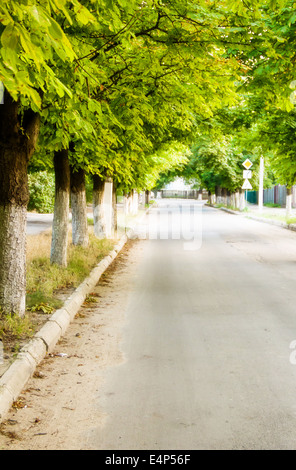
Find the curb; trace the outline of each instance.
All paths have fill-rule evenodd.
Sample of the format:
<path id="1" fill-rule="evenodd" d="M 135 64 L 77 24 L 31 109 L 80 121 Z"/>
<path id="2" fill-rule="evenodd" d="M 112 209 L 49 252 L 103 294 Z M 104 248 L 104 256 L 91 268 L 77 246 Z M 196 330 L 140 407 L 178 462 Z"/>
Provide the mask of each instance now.
<path id="1" fill-rule="evenodd" d="M 273 225 L 290 230 L 295 231 L 296 231 L 296 224 L 287 224 L 287 223 L 274 220 L 270 219 L 265 219 L 254 216 L 249 216 L 245 215 L 245 217 L 250 219 L 253 220 Z"/>
<path id="2" fill-rule="evenodd" d="M 242 213 L 241 212 L 232 210 L 225 207 L 216 207 L 216 206 L 212 204 L 206 203 L 205 205 L 209 207 L 213 208 L 217 210 L 221 210 L 228 213 L 235 215 L 242 215 Z"/>
<path id="3" fill-rule="evenodd" d="M 51 352 L 54 348 L 58 341 L 64 334 L 80 308 L 86 297 L 93 289 L 103 274 L 117 256 L 133 233 L 130 229 L 120 240 L 112 251 L 102 260 L 98 264 L 90 273 L 90 275 L 86 278 L 66 301 L 62 308 L 54 312 L 40 330 L 36 333 L 31 341 L 22 348 L 15 360 L 0 378 L 0 423 L 2 422 L 12 405 L 17 399 L 29 380 L 33 375 L 38 364 L 43 360 L 47 353 Z"/>

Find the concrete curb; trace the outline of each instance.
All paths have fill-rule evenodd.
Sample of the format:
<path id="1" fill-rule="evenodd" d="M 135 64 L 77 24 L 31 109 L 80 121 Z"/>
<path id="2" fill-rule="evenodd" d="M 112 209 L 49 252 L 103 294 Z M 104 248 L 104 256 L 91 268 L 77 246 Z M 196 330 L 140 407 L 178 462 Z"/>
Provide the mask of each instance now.
<path id="1" fill-rule="evenodd" d="M 90 275 L 86 278 L 66 301 L 61 309 L 52 314 L 49 319 L 35 335 L 31 341 L 21 349 L 15 360 L 0 378 L 0 424 L 4 419 L 13 403 L 18 397 L 26 385 L 28 381 L 33 375 L 37 366 L 47 354 L 53 350 L 58 341 L 64 334 L 80 308 L 86 297 L 93 289 L 103 274 L 117 256 L 132 234 L 132 229 L 123 236 L 112 251 L 91 271 Z"/>
<path id="2" fill-rule="evenodd" d="M 232 210 L 225 207 L 216 207 L 216 206 L 212 204 L 206 203 L 205 205 L 213 208 L 217 210 L 221 210 L 228 213 L 236 215 L 242 215 L 242 213 L 241 212 Z"/>
<path id="3" fill-rule="evenodd" d="M 287 224 L 287 223 L 274 220 L 270 219 L 264 219 L 259 217 L 247 215 L 244 216 L 249 219 L 265 223 L 287 229 L 289 230 L 296 231 L 296 224 Z"/>

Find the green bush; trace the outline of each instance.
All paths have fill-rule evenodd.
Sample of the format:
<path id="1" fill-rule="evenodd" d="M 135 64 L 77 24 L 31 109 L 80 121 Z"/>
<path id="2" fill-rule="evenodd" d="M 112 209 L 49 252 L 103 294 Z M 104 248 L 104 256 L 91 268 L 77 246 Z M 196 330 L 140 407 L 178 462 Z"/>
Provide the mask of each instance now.
<path id="1" fill-rule="evenodd" d="M 266 207 L 275 208 L 281 208 L 281 205 L 276 203 L 264 203 L 265 208 Z"/>
<path id="2" fill-rule="evenodd" d="M 29 186 L 30 198 L 28 206 L 28 210 L 31 211 L 35 210 L 40 213 L 52 213 L 54 209 L 55 180 L 54 174 L 46 171 L 42 171 L 34 173 L 28 175 L 29 182 Z"/>

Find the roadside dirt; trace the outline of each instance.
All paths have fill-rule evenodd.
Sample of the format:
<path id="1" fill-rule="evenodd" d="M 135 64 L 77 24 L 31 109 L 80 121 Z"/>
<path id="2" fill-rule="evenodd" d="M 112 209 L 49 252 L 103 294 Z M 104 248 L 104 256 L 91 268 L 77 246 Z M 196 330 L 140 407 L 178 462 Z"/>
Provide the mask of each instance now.
<path id="1" fill-rule="evenodd" d="M 37 368 L 36 372 L 0 427 L 0 450 L 90 450 L 85 440 L 81 440 L 93 426 L 103 426 L 105 418 L 104 410 L 99 409 L 97 402 L 104 379 L 104 370 L 120 363 L 125 360 L 120 346 L 127 304 L 132 288 L 137 265 L 143 248 L 143 241 L 129 241 L 109 268 L 101 278 L 98 284 L 79 311 L 64 337 L 59 341 L 54 352 L 48 355 Z"/>

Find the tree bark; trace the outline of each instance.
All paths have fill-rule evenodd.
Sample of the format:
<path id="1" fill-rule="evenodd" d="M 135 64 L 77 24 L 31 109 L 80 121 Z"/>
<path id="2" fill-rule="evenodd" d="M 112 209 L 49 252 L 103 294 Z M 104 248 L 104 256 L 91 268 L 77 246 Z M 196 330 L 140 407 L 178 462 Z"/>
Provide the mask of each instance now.
<path id="1" fill-rule="evenodd" d="M 86 193 L 85 190 L 85 174 L 83 169 L 74 170 L 71 166 L 70 169 L 70 177 L 71 197 L 72 219 L 72 243 L 75 245 L 79 245 L 84 247 L 88 247 L 89 239 L 87 217 Z"/>
<path id="2" fill-rule="evenodd" d="M 21 119 L 19 115 L 19 106 L 5 90 L 4 97 L 4 103 L 0 105 L 0 224 L 1 228 L 0 235 L 0 308 L 3 312 L 15 314 L 23 316 L 25 312 L 26 286 L 26 211 L 29 198 L 27 168 L 30 158 L 34 152 L 39 133 L 40 123 L 40 116 L 31 110 L 24 111 Z"/>
<path id="3" fill-rule="evenodd" d="M 66 267 L 67 265 L 67 257 L 69 222 L 70 183 L 70 172 L 68 156 L 68 151 L 66 148 L 65 150 L 61 150 L 55 153 L 54 158 L 55 180 L 55 196 L 54 213 L 52 234 L 51 251 L 50 259 L 51 263 Z"/>
<path id="4" fill-rule="evenodd" d="M 104 204 L 103 202 L 104 215 L 106 223 L 106 238 L 111 240 L 114 236 L 114 232 L 113 209 L 113 179 L 109 177 L 105 179 L 104 192 Z"/>
<path id="5" fill-rule="evenodd" d="M 222 188 L 222 204 L 226 206 L 227 206 L 227 190 L 224 188 Z"/>
<path id="6" fill-rule="evenodd" d="M 217 203 L 220 204 L 222 203 L 222 190 L 221 186 L 217 186 L 217 190 L 216 188 L 217 194 Z"/>
<path id="7" fill-rule="evenodd" d="M 94 233 L 96 237 L 101 238 L 106 238 L 106 221 L 105 221 L 103 204 L 104 200 L 104 191 L 105 183 L 104 179 L 97 175 L 93 175 L 93 206 L 94 228 Z"/>
<path id="8" fill-rule="evenodd" d="M 129 205 L 128 194 L 124 194 L 124 203 L 123 201 L 124 207 L 124 214 L 127 215 L 129 214 Z"/>
<path id="9" fill-rule="evenodd" d="M 117 231 L 118 227 L 117 218 L 117 186 L 115 181 L 113 179 L 112 194 L 112 208 L 113 224 L 112 230 L 114 235 L 114 239 L 117 238 Z"/>
<path id="10" fill-rule="evenodd" d="M 235 208 L 238 209 L 240 208 L 240 199 L 239 190 L 236 190 L 234 196 Z"/>
<path id="11" fill-rule="evenodd" d="M 289 218 L 291 214 L 292 204 L 292 189 L 291 187 L 287 187 L 286 190 L 286 217 Z"/>
<path id="12" fill-rule="evenodd" d="M 246 206 L 245 201 L 245 192 L 244 190 L 240 188 L 239 191 L 239 210 L 242 211 L 244 210 Z"/>
<path id="13" fill-rule="evenodd" d="M 139 204 L 139 200 L 138 193 L 135 189 L 133 192 L 133 199 L 132 203 L 133 209 L 133 214 L 136 215 L 138 214 Z"/>
<path id="14" fill-rule="evenodd" d="M 150 192 L 151 191 L 147 190 L 145 192 L 145 205 L 149 204 Z"/>

